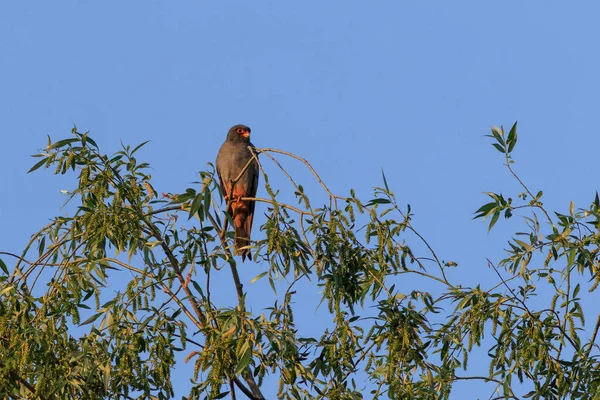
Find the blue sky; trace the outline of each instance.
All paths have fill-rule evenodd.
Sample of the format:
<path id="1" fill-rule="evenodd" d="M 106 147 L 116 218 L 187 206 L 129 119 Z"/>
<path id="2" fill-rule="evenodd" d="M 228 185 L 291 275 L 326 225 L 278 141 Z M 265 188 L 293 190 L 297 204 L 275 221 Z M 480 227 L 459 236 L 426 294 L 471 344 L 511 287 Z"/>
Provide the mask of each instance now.
<path id="1" fill-rule="evenodd" d="M 4 156 L 0 158 L 0 227 L 1 250 L 19 251 L 32 233 L 58 213 L 64 199 L 59 190 L 72 188 L 74 181 L 44 173 L 25 175 L 34 160 L 28 157 L 46 144 L 46 134 L 57 140 L 68 136 L 73 125 L 91 134 L 106 152 L 118 151 L 120 141 L 132 145 L 151 140 L 139 157 L 151 163 L 155 187 L 161 192 L 182 192 L 213 161 L 229 127 L 239 122 L 251 126 L 254 145 L 288 150 L 308 159 L 336 193 L 347 194 L 352 187 L 360 197 L 369 198 L 372 186 L 381 185 L 381 168 L 401 204 L 410 203 L 415 214 L 414 224 L 444 259 L 457 261 L 466 284 L 489 286 L 496 280 L 487 268 L 485 258 L 500 259 L 510 232 L 521 228 L 517 218 L 487 234 L 487 226 L 472 220 L 472 212 L 487 200 L 480 192 L 496 190 L 515 197 L 520 191 L 502 166 L 502 157 L 483 136 L 493 124 L 508 127 L 519 120 L 519 142 L 515 151 L 516 169 L 534 191 L 544 190 L 549 208 L 566 212 L 572 199 L 577 206 L 588 206 L 597 188 L 597 150 L 600 146 L 597 124 L 600 60 L 599 4 L 589 1 L 569 4 L 557 1 L 499 2 L 398 1 L 360 2 L 353 1 L 153 2 L 30 1 L 0 3 L 0 135 Z M 298 163 L 289 162 L 288 167 L 317 199 L 323 195 Z M 249 280 L 260 271 L 246 271 Z M 303 312 L 309 320 L 314 308 Z"/>

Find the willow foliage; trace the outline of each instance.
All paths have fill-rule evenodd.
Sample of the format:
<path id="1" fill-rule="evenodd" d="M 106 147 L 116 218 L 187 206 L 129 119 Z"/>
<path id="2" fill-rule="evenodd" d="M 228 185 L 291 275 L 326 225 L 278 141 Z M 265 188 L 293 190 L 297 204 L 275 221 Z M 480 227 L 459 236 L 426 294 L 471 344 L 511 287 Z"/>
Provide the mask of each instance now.
<path id="1" fill-rule="evenodd" d="M 458 263 L 443 260 L 415 228 L 410 207 L 400 207 L 384 178 L 371 199 L 334 195 L 304 158 L 273 149 L 259 149 L 261 161 L 283 170 L 293 185 L 297 204 L 279 202 L 280 188 L 273 188 L 263 169 L 265 198 L 259 200 L 268 217 L 254 235 L 255 280 L 267 279 L 273 288 L 271 307 L 250 311 L 247 285 L 238 274 L 239 260 L 231 255 L 232 233 L 226 227 L 222 197 L 212 169 L 202 172 L 200 183 L 177 194 L 162 194 L 154 187 L 146 165 L 135 158 L 143 144 L 107 156 L 90 136 L 73 130 L 71 138 L 48 143 L 31 170 L 47 169 L 76 178 L 75 189 L 67 194 L 73 211 L 56 217 L 35 235 L 22 253 L 0 252 L 0 398 L 78 399 L 141 398 L 167 399 L 174 396 L 173 373 L 178 351 L 193 365 L 190 399 L 234 397 L 262 399 L 265 376 L 277 377 L 280 399 L 449 398 L 456 381 L 485 382 L 486 397 L 549 399 L 595 398 L 600 380 L 597 339 L 600 316 L 582 297 L 592 296 L 600 281 L 600 202 L 597 194 L 589 206 L 552 214 L 543 206 L 543 192 L 532 193 L 513 171 L 512 153 L 517 142 L 516 123 L 506 135 L 503 128 L 492 127 L 493 146 L 503 155 L 508 169 L 524 190 L 512 198 L 490 191 L 490 200 L 475 212 L 475 218 L 489 219 L 489 230 L 503 218 L 522 217 L 522 229 L 510 242 L 504 259 L 486 264 L 497 276 L 497 284 L 490 288 L 461 286 Z M 318 286 L 331 320 L 316 337 L 307 336 L 293 316 L 300 301 L 294 287 L 300 282 Z M 283 167 L 290 156 L 304 163 L 328 197 L 328 203 L 317 208 Z M 223 270 L 231 274 L 234 295 L 225 302 L 214 300 L 212 275 Z M 476 351 L 487 361 L 487 369 L 475 371 L 467 364 Z M 407 287 L 402 280 L 414 274 L 423 285 Z M 113 289 L 115 278 L 122 290 Z"/>

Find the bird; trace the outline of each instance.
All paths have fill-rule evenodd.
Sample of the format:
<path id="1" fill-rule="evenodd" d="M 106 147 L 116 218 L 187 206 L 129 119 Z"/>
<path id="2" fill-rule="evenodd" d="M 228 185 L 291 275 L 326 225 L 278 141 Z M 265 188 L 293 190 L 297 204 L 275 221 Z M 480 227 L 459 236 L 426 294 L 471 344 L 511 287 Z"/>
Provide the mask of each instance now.
<path id="1" fill-rule="evenodd" d="M 256 198 L 259 174 L 259 167 L 254 146 L 250 141 L 251 128 L 244 125 L 235 125 L 228 131 L 226 139 L 216 157 L 216 168 L 222 192 L 227 203 L 227 212 L 233 221 L 235 234 L 234 245 L 235 254 L 242 256 L 242 261 L 252 256 L 249 248 L 251 231 L 255 207 L 255 200 L 241 200 L 245 197 Z"/>

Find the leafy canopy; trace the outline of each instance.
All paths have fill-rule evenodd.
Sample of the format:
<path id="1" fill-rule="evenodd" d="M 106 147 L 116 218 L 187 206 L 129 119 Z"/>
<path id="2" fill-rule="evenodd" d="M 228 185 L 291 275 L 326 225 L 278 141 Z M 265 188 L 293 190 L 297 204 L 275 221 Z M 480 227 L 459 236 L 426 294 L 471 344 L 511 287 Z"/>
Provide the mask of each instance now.
<path id="1" fill-rule="evenodd" d="M 448 398 L 456 381 L 483 382 L 490 398 L 517 399 L 591 398 L 598 392 L 600 373 L 596 341 L 600 318 L 584 312 L 582 297 L 599 285 L 600 202 L 597 193 L 590 206 L 552 213 L 543 206 L 543 192 L 533 193 L 514 172 L 512 153 L 517 142 L 517 123 L 508 132 L 495 126 L 489 135 L 523 192 L 512 197 L 489 191 L 490 201 L 476 211 L 475 218 L 489 219 L 489 230 L 503 217 L 522 216 L 522 230 L 510 240 L 504 260 L 486 263 L 497 275 L 497 285 L 487 288 L 461 286 L 456 261 L 443 261 L 414 226 L 410 206 L 399 206 L 383 175 L 383 187 L 375 187 L 373 199 L 360 200 L 352 190 L 348 196 L 335 196 L 305 159 L 279 150 L 260 149 L 265 198 L 257 198 L 268 216 L 254 237 L 253 252 L 257 276 L 247 283 L 240 278 L 238 259 L 232 256 L 232 232 L 228 230 L 222 197 L 212 167 L 200 173 L 201 181 L 179 194 L 159 194 L 148 173 L 149 165 L 135 158 L 145 142 L 134 148 L 127 146 L 112 155 L 104 154 L 89 135 L 73 129 L 71 138 L 48 143 L 30 172 L 44 168 L 76 177 L 76 188 L 67 194 L 73 212 L 58 216 L 34 235 L 21 254 L 0 251 L 0 397 L 53 399 L 170 398 L 174 395 L 173 374 L 178 351 L 193 368 L 188 399 L 238 397 L 262 399 L 265 376 L 278 379 L 278 396 L 285 399 Z M 315 338 L 294 320 L 294 310 L 303 304 L 295 289 L 301 284 L 318 286 L 330 319 Z M 317 208 L 284 167 L 290 158 L 304 162 L 329 200 Z M 267 279 L 273 289 L 271 307 L 250 311 L 246 287 L 259 279 Z M 284 172 L 294 188 L 295 205 L 280 202 L 280 188 L 273 188 L 264 169 L 267 164 Z M 216 277 L 222 278 L 231 275 L 232 297 L 211 295 Z M 471 371 L 468 358 L 477 351 L 489 363 L 486 371 Z"/>

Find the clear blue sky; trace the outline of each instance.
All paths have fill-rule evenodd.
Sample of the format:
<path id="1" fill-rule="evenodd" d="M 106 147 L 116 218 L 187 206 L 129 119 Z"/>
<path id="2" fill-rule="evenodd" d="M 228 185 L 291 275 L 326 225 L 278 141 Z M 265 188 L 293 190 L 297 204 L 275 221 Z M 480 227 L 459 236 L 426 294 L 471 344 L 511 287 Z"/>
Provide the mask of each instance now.
<path id="1" fill-rule="evenodd" d="M 519 123 L 519 143 L 515 152 L 516 168 L 534 190 L 544 189 L 548 207 L 566 212 L 571 199 L 578 206 L 587 206 L 598 188 L 597 151 L 600 147 L 597 123 L 600 61 L 599 3 L 586 1 L 569 4 L 555 1 L 500 2 L 396 1 L 361 2 L 339 1 L 272 1 L 130 1 L 124 2 L 60 1 L 1 2 L 0 7 L 0 177 L 0 249 L 19 251 L 32 233 L 58 213 L 64 199 L 59 190 L 72 188 L 74 181 L 41 173 L 25 175 L 34 160 L 28 157 L 46 144 L 46 134 L 55 139 L 69 136 L 73 124 L 92 135 L 105 151 L 118 151 L 120 141 L 131 144 L 152 140 L 140 156 L 153 165 L 154 186 L 161 192 L 181 192 L 197 178 L 197 172 L 213 161 L 229 127 L 237 122 L 250 125 L 255 146 L 285 149 L 307 158 L 339 195 L 353 188 L 364 198 L 370 197 L 371 187 L 380 184 L 382 167 L 401 204 L 410 203 L 415 214 L 414 224 L 445 259 L 458 261 L 466 284 L 488 286 L 495 281 L 484 258 L 500 259 L 510 231 L 520 227 L 517 218 L 488 234 L 486 226 L 472 219 L 472 212 L 487 200 L 480 192 L 494 190 L 516 195 L 519 191 L 502 166 L 502 158 L 483 137 L 492 125 Z M 310 192 L 318 190 L 307 175 L 290 163 Z M 308 319 L 316 312 L 312 309 L 303 310 Z M 262 270 L 247 272 L 249 279 Z"/>

